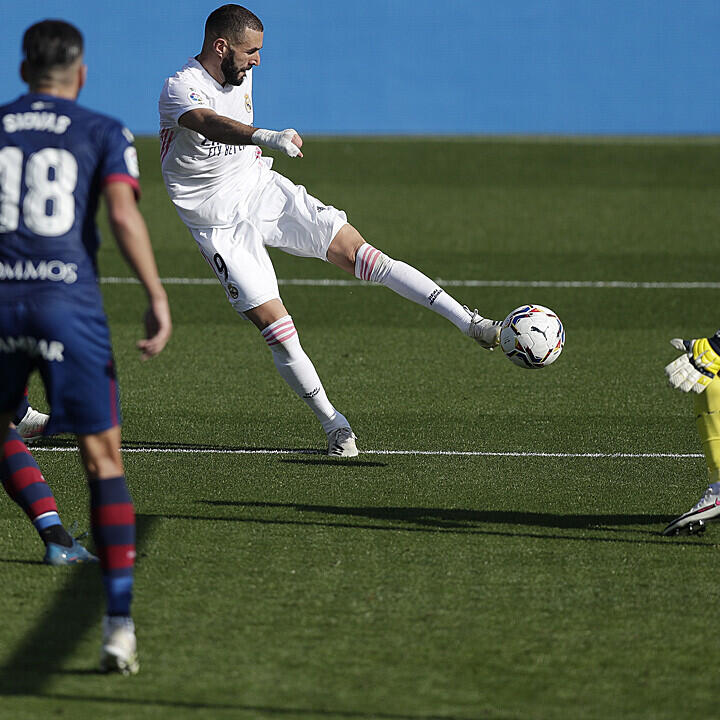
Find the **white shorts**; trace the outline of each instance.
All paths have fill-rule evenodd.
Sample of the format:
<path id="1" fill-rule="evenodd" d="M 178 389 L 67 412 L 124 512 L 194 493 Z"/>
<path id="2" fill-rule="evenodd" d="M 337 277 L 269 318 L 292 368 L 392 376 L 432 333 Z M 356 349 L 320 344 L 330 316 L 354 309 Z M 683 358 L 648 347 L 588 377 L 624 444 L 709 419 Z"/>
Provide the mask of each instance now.
<path id="1" fill-rule="evenodd" d="M 240 314 L 273 299 L 280 298 L 276 276 L 266 246 L 276 247 L 290 254 L 327 260 L 327 250 L 334 237 L 347 220 L 345 212 L 324 204 L 308 194 L 305 188 L 297 185 L 267 167 L 263 167 L 258 184 L 249 194 L 247 214 L 235 227 L 219 228 L 189 228 L 200 250 L 224 287 L 230 303 Z"/>

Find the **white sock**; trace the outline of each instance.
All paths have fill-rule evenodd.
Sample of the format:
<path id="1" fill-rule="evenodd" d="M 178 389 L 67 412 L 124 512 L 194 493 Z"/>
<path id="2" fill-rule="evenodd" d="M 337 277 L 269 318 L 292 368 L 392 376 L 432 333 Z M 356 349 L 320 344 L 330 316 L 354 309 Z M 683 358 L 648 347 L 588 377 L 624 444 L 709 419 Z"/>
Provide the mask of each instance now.
<path id="1" fill-rule="evenodd" d="M 459 303 L 429 278 L 413 267 L 401 261 L 393 260 L 366 242 L 357 252 L 355 264 L 355 276 L 359 279 L 384 285 L 403 297 L 438 313 L 457 326 L 465 334 L 470 324 L 470 316 Z"/>
<path id="2" fill-rule="evenodd" d="M 302 348 L 291 315 L 286 315 L 265 328 L 261 333 L 271 350 L 276 368 L 282 377 L 297 395 L 312 409 L 326 433 L 341 427 L 350 427 L 347 419 L 333 407 L 328 398 L 313 364 Z"/>

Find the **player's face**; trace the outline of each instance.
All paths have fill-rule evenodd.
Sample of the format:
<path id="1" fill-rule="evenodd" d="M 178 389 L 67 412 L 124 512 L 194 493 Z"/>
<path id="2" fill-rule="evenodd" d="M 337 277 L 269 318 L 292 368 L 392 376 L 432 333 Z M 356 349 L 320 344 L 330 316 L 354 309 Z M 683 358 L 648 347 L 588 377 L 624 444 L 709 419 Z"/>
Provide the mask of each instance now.
<path id="1" fill-rule="evenodd" d="M 260 64 L 260 56 L 259 52 L 262 47 L 263 33 L 247 28 L 240 41 L 227 45 L 227 50 L 221 62 L 221 70 L 227 84 L 238 86 L 243 82 L 246 72 L 251 68 Z"/>

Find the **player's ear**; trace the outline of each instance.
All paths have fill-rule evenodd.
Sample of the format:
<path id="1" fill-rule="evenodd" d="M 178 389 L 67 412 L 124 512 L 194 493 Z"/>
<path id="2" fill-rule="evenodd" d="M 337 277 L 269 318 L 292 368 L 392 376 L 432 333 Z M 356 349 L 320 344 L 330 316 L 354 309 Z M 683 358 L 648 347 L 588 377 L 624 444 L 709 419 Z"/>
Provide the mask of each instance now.
<path id="1" fill-rule="evenodd" d="M 83 63 L 80 65 L 78 73 L 78 90 L 82 89 L 86 83 L 87 79 L 87 72 L 88 70 L 87 65 Z"/>
<path id="2" fill-rule="evenodd" d="M 30 82 L 29 77 L 28 69 L 26 60 L 22 60 L 20 67 L 20 75 L 22 80 L 27 84 Z"/>
<path id="3" fill-rule="evenodd" d="M 223 38 L 218 38 L 213 42 L 213 47 L 218 57 L 223 58 L 228 48 L 228 42 Z"/>

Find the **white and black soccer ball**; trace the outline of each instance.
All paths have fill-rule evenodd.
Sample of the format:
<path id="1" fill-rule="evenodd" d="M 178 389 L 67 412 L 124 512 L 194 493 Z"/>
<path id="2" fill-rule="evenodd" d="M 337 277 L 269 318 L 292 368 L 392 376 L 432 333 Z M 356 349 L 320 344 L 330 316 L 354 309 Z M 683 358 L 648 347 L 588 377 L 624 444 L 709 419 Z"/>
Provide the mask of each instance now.
<path id="1" fill-rule="evenodd" d="M 540 305 L 528 304 L 514 309 L 502 323 L 500 334 L 500 344 L 505 355 L 515 364 L 525 368 L 538 369 L 553 363 L 561 354 L 565 340 L 565 331 L 562 323 L 556 314 L 548 308 Z"/>

